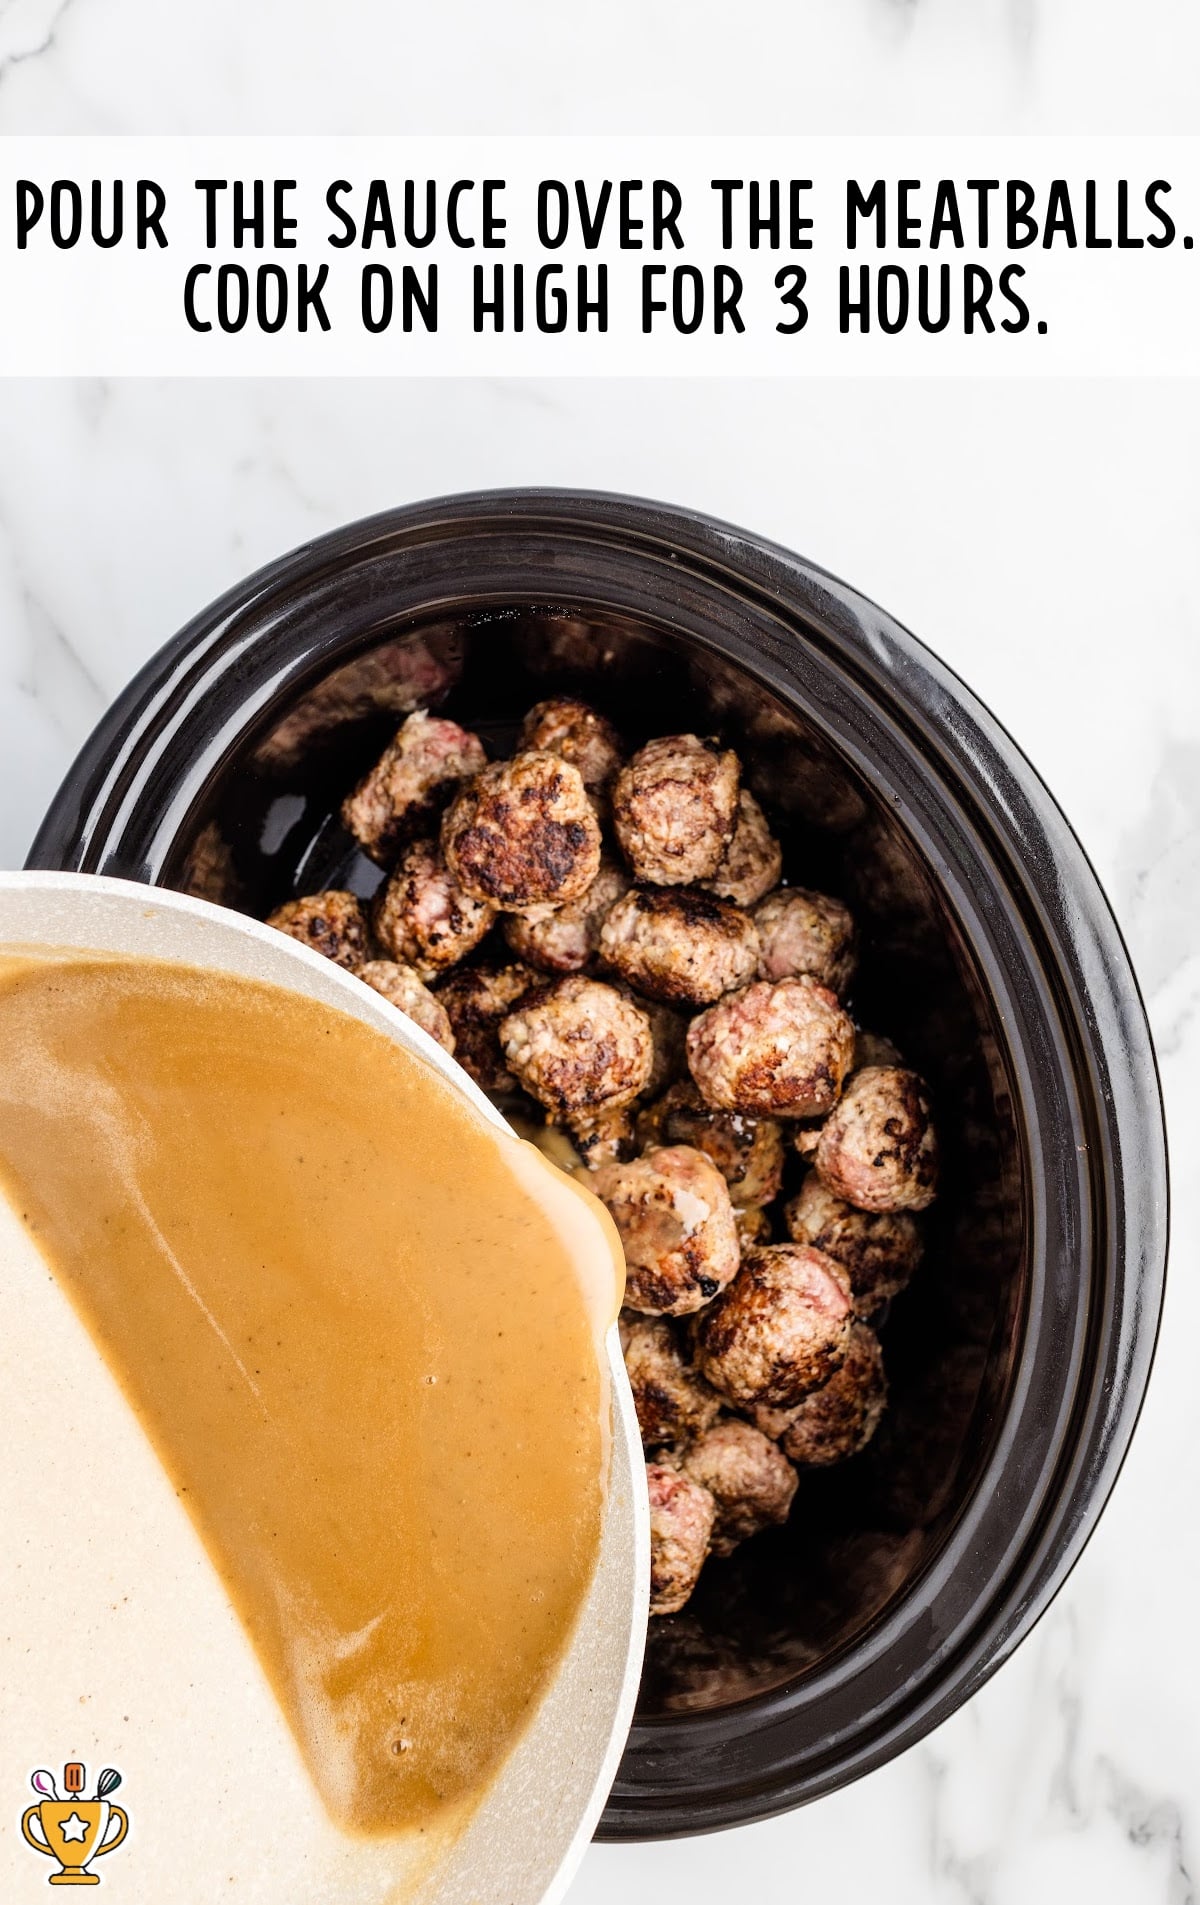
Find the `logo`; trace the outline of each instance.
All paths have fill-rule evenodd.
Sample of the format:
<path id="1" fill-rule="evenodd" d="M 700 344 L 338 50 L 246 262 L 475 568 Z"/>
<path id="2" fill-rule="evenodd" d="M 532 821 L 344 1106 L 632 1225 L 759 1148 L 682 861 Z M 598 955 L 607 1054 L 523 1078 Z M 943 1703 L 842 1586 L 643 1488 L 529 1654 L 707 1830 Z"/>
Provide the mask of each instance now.
<path id="1" fill-rule="evenodd" d="M 110 1805 L 108 1796 L 122 1783 L 122 1776 L 115 1768 L 107 1767 L 100 1773 L 93 1798 L 85 1799 L 86 1775 L 84 1764 L 73 1762 L 64 1767 L 63 1783 L 67 1798 L 60 1797 L 53 1775 L 41 1768 L 31 1774 L 31 1785 L 41 1801 L 25 1811 L 20 1825 L 24 1838 L 35 1851 L 58 1861 L 59 1869 L 47 1876 L 50 1885 L 94 1885 L 100 1882 L 99 1875 L 86 1869 L 95 1859 L 114 1850 L 125 1839 L 129 1818 L 119 1806 Z"/>

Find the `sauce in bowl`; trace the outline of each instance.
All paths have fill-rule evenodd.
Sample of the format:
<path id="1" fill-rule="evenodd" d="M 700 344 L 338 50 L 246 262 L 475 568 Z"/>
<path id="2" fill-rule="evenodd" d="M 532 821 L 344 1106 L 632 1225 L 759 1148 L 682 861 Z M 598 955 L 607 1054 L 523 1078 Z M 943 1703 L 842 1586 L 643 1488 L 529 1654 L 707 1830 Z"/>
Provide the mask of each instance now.
<path id="1" fill-rule="evenodd" d="M 238 1612 L 330 1815 L 344 1829 L 377 1835 L 424 1827 L 479 1798 L 536 1707 L 566 1649 L 597 1562 L 607 1472 L 610 1399 L 601 1342 L 621 1300 L 622 1268 L 614 1232 L 594 1201 L 528 1146 L 491 1124 L 430 1065 L 353 1018 L 279 988 L 196 968 L 97 956 L 35 956 L 0 960 L 0 1171 L 7 1191 L 142 1422 Z"/>

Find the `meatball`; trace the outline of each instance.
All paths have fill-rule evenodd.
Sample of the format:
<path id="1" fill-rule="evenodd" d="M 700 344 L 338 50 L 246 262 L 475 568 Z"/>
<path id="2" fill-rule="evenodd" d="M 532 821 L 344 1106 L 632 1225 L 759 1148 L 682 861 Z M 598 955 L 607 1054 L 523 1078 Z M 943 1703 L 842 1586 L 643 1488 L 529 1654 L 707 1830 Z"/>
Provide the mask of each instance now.
<path id="1" fill-rule="evenodd" d="M 504 1018 L 500 1030 L 501 1045 L 510 1068 L 524 1088 L 556 1119 L 628 1105 L 645 1089 L 652 1063 L 651 1031 L 645 1014 L 610 985 L 575 975 L 549 986 Z"/>
<path id="2" fill-rule="evenodd" d="M 611 786 L 624 760 L 624 751 L 617 731 L 608 720 L 582 701 L 570 696 L 560 696 L 536 704 L 525 717 L 520 739 L 521 749 L 550 752 L 576 768 L 590 794 L 604 794 Z"/>
<path id="3" fill-rule="evenodd" d="M 457 784 L 479 773 L 486 766 L 486 755 L 479 739 L 451 721 L 436 718 L 421 709 L 408 717 L 377 763 L 341 807 L 342 822 L 372 859 L 387 865 L 405 840 L 428 827 Z"/>
<path id="4" fill-rule="evenodd" d="M 860 1027 L 856 1029 L 853 1071 L 872 1066 L 894 1067 L 903 1065 L 902 1055 L 898 1047 L 887 1037 L 864 1030 Z"/>
<path id="5" fill-rule="evenodd" d="M 794 1411 L 757 1410 L 754 1417 L 760 1429 L 776 1438 L 789 1460 L 803 1466 L 827 1466 L 847 1459 L 861 1451 L 873 1437 L 886 1407 L 887 1389 L 881 1346 L 875 1333 L 862 1322 L 854 1324 L 845 1360 L 828 1382 L 805 1398 Z"/>
<path id="6" fill-rule="evenodd" d="M 810 1245 L 841 1262 L 850 1277 L 855 1314 L 867 1317 L 906 1286 L 923 1255 L 923 1240 L 915 1218 L 904 1212 L 868 1212 L 855 1208 L 831 1191 L 815 1170 L 806 1177 L 799 1193 L 787 1204 L 785 1214 L 789 1233 L 794 1241 Z"/>
<path id="7" fill-rule="evenodd" d="M 740 769 L 736 755 L 713 741 L 687 734 L 652 740 L 635 755 L 618 776 L 613 793 L 613 820 L 619 842 L 638 880 L 661 885 L 686 885 L 715 877 L 734 831 L 737 817 Z"/>
<path id="8" fill-rule="evenodd" d="M 709 1551 L 716 1556 L 728 1555 L 743 1541 L 771 1525 L 786 1522 L 798 1482 L 797 1473 L 773 1441 L 746 1422 L 729 1417 L 710 1428 L 687 1450 L 682 1461 L 683 1472 L 707 1489 L 715 1501 L 715 1516 Z"/>
<path id="9" fill-rule="evenodd" d="M 634 1149 L 634 1128 L 632 1112 L 628 1106 L 605 1107 L 596 1112 L 568 1115 L 566 1122 L 574 1142 L 579 1161 L 590 1170 L 597 1170 L 601 1165 L 628 1158 Z"/>
<path id="10" fill-rule="evenodd" d="M 357 971 L 370 956 L 370 936 L 367 919 L 360 900 L 348 891 L 331 890 L 285 903 L 269 915 L 266 923 L 348 970 Z"/>
<path id="11" fill-rule="evenodd" d="M 376 935 L 386 952 L 398 961 L 410 964 L 425 981 L 460 960 L 482 940 L 495 918 L 495 908 L 463 892 L 434 842 L 420 839 L 406 848 L 376 902 L 374 921 Z"/>
<path id="12" fill-rule="evenodd" d="M 926 1086 L 916 1073 L 902 1068 L 871 1066 L 853 1074 L 842 1100 L 823 1128 L 815 1154 L 815 1167 L 830 1190 L 860 1209 L 873 1212 L 923 1210 L 935 1199 L 937 1174 L 937 1143 Z"/>
<path id="13" fill-rule="evenodd" d="M 505 939 L 516 956 L 539 969 L 551 973 L 570 973 L 585 969 L 597 950 L 605 916 L 630 886 L 627 871 L 610 858 L 603 857 L 596 877 L 581 898 L 560 906 L 532 909 L 525 914 L 509 913 L 504 920 Z"/>
<path id="14" fill-rule="evenodd" d="M 695 888 L 672 890 L 637 886 L 617 900 L 604 919 L 599 938 L 600 955 L 629 985 L 662 1003 L 705 1006 L 754 977 L 759 957 L 758 937 L 749 915 L 729 902 Z"/>
<path id="15" fill-rule="evenodd" d="M 770 830 L 762 810 L 752 794 L 744 786 L 740 793 L 735 829 L 715 875 L 703 884 L 714 893 L 743 907 L 751 907 L 778 884 L 782 867 L 782 849 Z"/>
<path id="16" fill-rule="evenodd" d="M 806 975 L 771 983 L 758 981 L 718 1002 L 691 1022 L 687 1042 L 689 1068 L 705 1100 L 719 1108 L 766 1116 L 805 1118 L 828 1112 L 838 1099 L 853 1055 L 854 1028 L 833 993 Z"/>
<path id="17" fill-rule="evenodd" d="M 660 1463 L 647 1463 L 646 1472 L 650 1509 L 651 1583 L 649 1611 L 653 1617 L 679 1612 L 691 1595 L 707 1556 L 716 1509 L 710 1491 L 677 1470 Z"/>
<path id="18" fill-rule="evenodd" d="M 847 1354 L 851 1325 L 850 1284 L 845 1270 L 836 1261 L 811 1248 L 790 1244 L 753 1246 L 744 1253 L 741 1270 L 730 1288 L 712 1304 L 697 1324 L 697 1360 L 708 1381 L 735 1405 L 761 1404 L 779 1407 L 793 1406 L 835 1374 Z"/>
<path id="19" fill-rule="evenodd" d="M 390 961 L 373 960 L 360 967 L 358 977 L 410 1018 L 452 1056 L 455 1049 L 455 1040 L 450 1020 L 442 1002 L 428 989 L 412 966 Z"/>
<path id="20" fill-rule="evenodd" d="M 734 1214 L 740 1247 L 744 1253 L 750 1246 L 770 1242 L 772 1238 L 772 1222 L 769 1214 L 762 1206 L 735 1206 Z"/>
<path id="21" fill-rule="evenodd" d="M 704 1152 L 725 1177 L 734 1206 L 767 1204 L 778 1194 L 782 1180 L 784 1153 L 782 1130 L 777 1121 L 717 1110 L 707 1104 L 691 1080 L 680 1080 L 638 1117 L 637 1134 L 642 1146 L 684 1144 Z"/>
<path id="22" fill-rule="evenodd" d="M 456 1059 L 483 1090 L 502 1095 L 518 1090 L 517 1081 L 507 1067 L 500 1042 L 500 1026 L 513 1007 L 533 990 L 538 981 L 534 973 L 518 963 L 502 967 L 487 965 L 473 966 L 451 975 L 439 988 L 436 997 L 445 1010 L 454 1035 Z"/>
<path id="23" fill-rule="evenodd" d="M 530 750 L 489 766 L 457 794 L 442 823 L 441 840 L 446 859 L 463 889 L 475 899 L 512 911 L 579 900 L 598 875 L 601 852 L 600 828 L 578 770 L 550 752 Z"/>
<path id="24" fill-rule="evenodd" d="M 857 966 L 855 923 L 846 907 L 833 898 L 801 888 L 781 888 L 767 896 L 753 911 L 761 942 L 759 977 L 772 981 L 807 973 L 839 996 L 844 992 Z"/>
<path id="25" fill-rule="evenodd" d="M 647 1449 L 685 1442 L 709 1428 L 721 1411 L 721 1400 L 699 1374 L 684 1350 L 677 1331 L 666 1319 L 634 1317 L 622 1328 L 622 1349 L 644 1444 Z"/>
<path id="26" fill-rule="evenodd" d="M 739 1247 L 732 1207 L 724 1177 L 702 1153 L 687 1146 L 672 1146 L 652 1151 L 629 1162 L 604 1165 L 595 1173 L 592 1187 L 611 1212 L 621 1238 L 627 1266 L 626 1306 L 642 1313 L 684 1315 L 700 1309 L 730 1283 L 739 1268 Z"/>

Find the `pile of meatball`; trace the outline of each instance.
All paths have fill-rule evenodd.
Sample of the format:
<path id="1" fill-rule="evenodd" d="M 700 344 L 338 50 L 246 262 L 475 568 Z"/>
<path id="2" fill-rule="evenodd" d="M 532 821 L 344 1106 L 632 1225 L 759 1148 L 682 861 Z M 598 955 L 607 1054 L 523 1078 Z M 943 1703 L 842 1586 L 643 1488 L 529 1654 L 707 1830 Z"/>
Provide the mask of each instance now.
<path id="1" fill-rule="evenodd" d="M 856 924 L 840 900 L 785 881 L 782 851 L 732 749 L 691 733 L 655 738 L 630 755 L 609 720 L 579 700 L 561 696 L 531 708 L 512 758 L 489 762 L 479 737 L 423 710 L 412 714 L 340 811 L 347 830 L 388 875 L 370 908 L 349 891 L 324 891 L 280 906 L 268 922 L 346 967 L 412 1017 L 510 1111 L 522 1100 L 611 1211 L 628 1263 L 621 1338 L 647 1456 L 652 1542 L 652 1614 L 674 1614 L 686 1604 L 706 1561 L 788 1517 L 800 1471 L 852 1458 L 873 1436 L 887 1403 L 883 1355 L 874 1322 L 915 1271 L 923 1251 L 918 1216 L 935 1198 L 938 1152 L 926 1085 L 888 1041 L 859 1028 L 843 1002 L 856 968 Z"/>

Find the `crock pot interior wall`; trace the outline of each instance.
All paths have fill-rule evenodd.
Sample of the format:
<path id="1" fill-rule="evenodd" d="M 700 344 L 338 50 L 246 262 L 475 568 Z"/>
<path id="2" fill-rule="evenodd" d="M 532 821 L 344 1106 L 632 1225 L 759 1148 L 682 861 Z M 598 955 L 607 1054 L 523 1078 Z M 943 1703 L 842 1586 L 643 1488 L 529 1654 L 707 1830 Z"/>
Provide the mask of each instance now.
<path id="1" fill-rule="evenodd" d="M 681 642 L 671 631 L 613 613 L 508 608 L 397 629 L 305 691 L 229 758 L 180 839 L 165 880 L 261 916 L 288 896 L 336 885 L 370 896 L 382 878 L 337 822 L 339 799 L 377 756 L 405 710 L 421 701 L 482 732 L 493 751 L 508 751 L 527 705 L 557 690 L 585 692 L 635 743 L 656 732 L 719 732 L 741 752 L 748 782 L 780 826 L 791 880 L 843 894 L 863 926 L 863 960 L 851 1001 L 861 1024 L 892 1036 L 933 1084 L 945 1150 L 944 1192 L 929 1219 L 927 1259 L 909 1291 L 892 1303 L 883 1331 L 892 1405 L 874 1445 L 848 1466 L 804 1474 L 789 1524 L 708 1565 L 697 1593 L 682 1615 L 652 1623 L 640 1708 L 643 1716 L 717 1708 L 789 1682 L 849 1643 L 914 1581 L 936 1552 L 986 1459 L 1012 1370 L 1022 1307 L 1021 1160 L 1012 1096 L 989 1000 L 940 888 L 892 809 L 801 715 L 740 667 Z"/>

